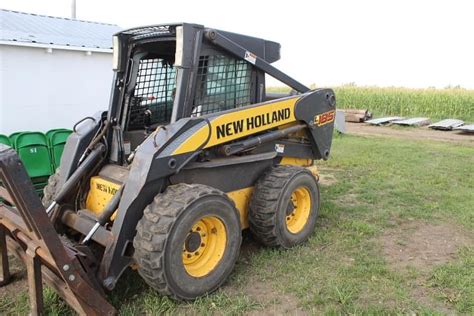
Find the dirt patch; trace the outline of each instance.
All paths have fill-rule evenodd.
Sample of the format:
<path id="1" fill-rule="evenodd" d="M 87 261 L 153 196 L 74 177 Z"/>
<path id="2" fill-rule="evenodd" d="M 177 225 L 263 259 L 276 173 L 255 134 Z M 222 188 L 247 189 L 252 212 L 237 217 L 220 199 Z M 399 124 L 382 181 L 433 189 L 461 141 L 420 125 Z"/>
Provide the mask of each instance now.
<path id="1" fill-rule="evenodd" d="M 240 253 L 239 261 L 245 264 L 249 263 L 251 258 L 257 253 L 262 250 L 263 246 L 256 241 L 252 235 L 249 229 L 247 229 L 242 231 L 243 237 Z"/>
<path id="2" fill-rule="evenodd" d="M 335 201 L 339 206 L 344 207 L 348 207 L 352 206 L 361 205 L 362 204 L 361 200 L 358 196 L 357 194 L 351 193 L 347 193 L 343 195 L 342 195 Z"/>
<path id="3" fill-rule="evenodd" d="M 406 272 L 409 268 L 413 268 L 420 274 L 410 281 L 411 294 L 414 300 L 420 304 L 430 307 L 444 314 L 454 314 L 455 312 L 452 306 L 434 299 L 433 291 L 427 284 L 432 270 L 435 266 L 443 264 L 455 258 L 457 253 L 458 249 L 464 246 L 473 245 L 474 238 L 460 226 L 448 223 L 436 224 L 412 221 L 408 223 L 403 223 L 394 228 L 387 231 L 382 237 L 383 250 L 385 258 L 392 269 L 402 272 Z"/>
<path id="4" fill-rule="evenodd" d="M 374 126 L 362 123 L 354 123 L 346 122 L 346 129 L 348 134 L 351 134 L 365 136 L 369 135 L 384 136 L 407 139 L 430 140 L 442 141 L 460 143 L 474 146 L 474 134 L 463 133 L 454 131 L 441 131 L 433 130 L 427 127 L 411 128 L 412 127 L 400 128 L 395 128 L 387 126 Z"/>
<path id="5" fill-rule="evenodd" d="M 248 275 L 245 276 L 246 282 L 242 285 L 236 287 L 228 283 L 222 288 L 227 294 L 232 295 L 243 294 L 259 305 L 258 309 L 247 314 L 251 315 L 280 315 L 284 314 L 297 315 L 308 315 L 308 313 L 298 307 L 298 300 L 289 294 L 285 294 L 273 288 L 271 281 L 264 281 L 257 275 L 247 268 Z M 244 231 L 244 236 L 239 260 L 239 264 L 247 265 L 251 262 L 250 258 L 264 248 L 258 242 L 254 240 L 248 231 Z"/>
<path id="6" fill-rule="evenodd" d="M 319 182 L 321 185 L 328 186 L 335 185 L 333 184 L 337 183 L 337 180 L 334 175 L 325 173 L 320 173 L 319 178 Z"/>
<path id="7" fill-rule="evenodd" d="M 229 285 L 225 285 L 222 289 L 230 296 L 239 294 L 243 294 L 259 305 L 257 309 L 250 312 L 247 314 L 252 316 L 263 315 L 281 315 L 285 314 L 296 315 L 308 315 L 307 312 L 298 307 L 298 300 L 294 297 L 276 290 L 272 287 L 271 282 L 258 280 L 258 276 L 249 276 L 250 281 L 243 288 L 237 289 Z"/>
<path id="8" fill-rule="evenodd" d="M 249 315 L 257 316 L 258 315 L 281 315 L 285 314 L 296 315 L 308 315 L 308 313 L 304 311 L 297 306 L 297 301 L 295 297 L 286 294 L 282 294 L 276 291 L 266 282 L 254 282 L 245 289 L 245 293 L 260 303 L 264 308 L 260 310 L 250 312 Z"/>
<path id="9" fill-rule="evenodd" d="M 26 269 L 21 262 L 17 258 L 13 256 L 9 256 L 10 271 L 12 278 L 9 284 L 2 287 L 0 287 L 0 298 L 4 298 L 8 296 L 12 296 L 28 288 L 27 282 L 27 278 Z"/>
<path id="10" fill-rule="evenodd" d="M 447 304 L 440 301 L 434 299 L 432 290 L 427 287 L 426 282 L 426 278 L 421 277 L 416 279 L 412 285 L 411 293 L 413 298 L 419 303 L 425 306 L 429 306 L 430 308 L 442 313 L 446 315 L 454 315 L 455 311 L 453 307 Z"/>
<path id="11" fill-rule="evenodd" d="M 433 266 L 443 264 L 454 258 L 459 248 L 463 246 L 472 245 L 473 243 L 472 237 L 460 227 L 456 225 L 447 223 L 435 224 L 416 222 L 409 222 L 387 231 L 382 237 L 384 255 L 391 267 L 397 270 L 413 267 L 421 271 L 425 271 L 430 270 Z"/>

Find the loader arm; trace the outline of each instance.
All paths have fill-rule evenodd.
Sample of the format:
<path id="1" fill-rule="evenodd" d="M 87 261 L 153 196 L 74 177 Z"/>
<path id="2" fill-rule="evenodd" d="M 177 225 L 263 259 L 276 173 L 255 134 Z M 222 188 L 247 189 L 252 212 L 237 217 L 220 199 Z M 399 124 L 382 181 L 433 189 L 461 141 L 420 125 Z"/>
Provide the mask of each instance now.
<path id="1" fill-rule="evenodd" d="M 267 132 L 272 129 L 279 128 L 284 125 L 299 122 L 306 124 L 306 129 L 314 145 L 314 159 L 327 159 L 331 145 L 335 107 L 335 101 L 334 92 L 329 89 L 319 89 L 308 93 L 233 110 L 206 117 L 206 122 L 201 123 L 202 127 L 195 127 L 191 138 L 184 134 L 176 140 L 174 145 L 179 144 L 177 148 L 171 154 L 176 155 L 197 151 L 204 143 L 203 149 L 214 147 L 246 137 L 253 138 L 256 134 Z M 321 123 L 319 117 L 326 114 L 325 121 Z"/>
<path id="2" fill-rule="evenodd" d="M 216 45 L 235 55 L 240 59 L 245 60 L 259 69 L 292 88 L 301 93 L 309 91 L 310 89 L 296 80 L 281 71 L 262 58 L 247 49 L 236 43 L 217 30 L 209 29 L 205 34 L 208 39 Z"/>

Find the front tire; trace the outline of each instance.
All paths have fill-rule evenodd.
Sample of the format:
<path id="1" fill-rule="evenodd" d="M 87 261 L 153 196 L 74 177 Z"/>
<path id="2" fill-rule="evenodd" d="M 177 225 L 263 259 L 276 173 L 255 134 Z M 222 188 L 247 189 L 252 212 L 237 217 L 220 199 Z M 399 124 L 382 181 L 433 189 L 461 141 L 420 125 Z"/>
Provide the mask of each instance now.
<path id="1" fill-rule="evenodd" d="M 232 271 L 240 252 L 241 238 L 241 231 L 239 215 L 232 201 L 222 192 L 209 186 L 194 184 L 179 184 L 168 187 L 164 193 L 157 195 L 152 203 L 145 209 L 143 217 L 137 225 L 137 234 L 134 240 L 135 254 L 135 259 L 139 267 L 138 272 L 148 284 L 154 288 L 161 294 L 171 296 L 177 299 L 189 300 L 213 292 L 225 281 Z"/>
<path id="2" fill-rule="evenodd" d="M 320 195 L 317 181 L 310 171 L 305 168 L 297 166 L 281 165 L 272 168 L 258 180 L 249 205 L 249 225 L 252 233 L 258 241 L 267 246 L 275 247 L 290 248 L 307 240 L 314 231 L 320 203 Z"/>

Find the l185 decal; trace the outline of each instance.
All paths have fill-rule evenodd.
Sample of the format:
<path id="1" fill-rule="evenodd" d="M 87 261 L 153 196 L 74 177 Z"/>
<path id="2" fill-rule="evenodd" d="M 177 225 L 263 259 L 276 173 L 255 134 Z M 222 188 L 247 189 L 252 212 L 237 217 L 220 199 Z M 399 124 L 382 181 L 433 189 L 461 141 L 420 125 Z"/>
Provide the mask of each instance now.
<path id="1" fill-rule="evenodd" d="M 315 116 L 314 121 L 315 125 L 320 126 L 333 122 L 335 118 L 335 110 L 332 110 Z"/>

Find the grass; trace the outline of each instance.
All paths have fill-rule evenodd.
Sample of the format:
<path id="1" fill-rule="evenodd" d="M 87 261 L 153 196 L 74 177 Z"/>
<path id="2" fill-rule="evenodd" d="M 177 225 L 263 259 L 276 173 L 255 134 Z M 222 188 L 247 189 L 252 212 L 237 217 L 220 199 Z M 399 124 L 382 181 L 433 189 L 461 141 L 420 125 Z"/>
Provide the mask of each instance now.
<path id="1" fill-rule="evenodd" d="M 440 267 L 436 268 L 430 280 L 430 286 L 436 289 L 436 294 L 438 299 L 446 301 L 453 305 L 457 311 L 468 313 L 472 313 L 474 310 L 474 258 L 472 249 L 465 248 L 460 251 L 460 260 Z M 465 299 L 469 297 L 472 299 Z"/>
<path id="2" fill-rule="evenodd" d="M 424 89 L 414 89 L 391 87 L 382 88 L 378 87 L 360 87 L 353 85 L 345 85 L 334 88 L 336 94 L 337 102 L 339 108 L 355 108 L 362 109 L 366 108 L 373 112 L 376 117 L 387 115 L 395 115 L 411 117 L 416 116 L 425 116 L 434 119 L 456 118 L 464 120 L 468 122 L 474 122 L 474 90 L 469 90 L 461 88 L 456 88 L 436 89 L 432 88 Z M 285 88 L 273 87 L 268 91 L 277 92 L 285 92 L 289 90 Z"/>
<path id="3" fill-rule="evenodd" d="M 380 238 L 384 232 L 404 222 L 427 222 L 440 224 L 447 222 L 466 232 L 474 230 L 474 177 L 474 148 L 439 142 L 357 137 L 344 135 L 335 137 L 331 159 L 319 164 L 323 173 L 331 173 L 338 180 L 334 185 L 321 187 L 322 202 L 317 232 L 304 244 L 287 251 L 260 247 L 247 237 L 242 255 L 231 278 L 222 289 L 211 295 L 192 302 L 178 303 L 156 294 L 142 282 L 136 273 L 129 272 L 121 279 L 117 289 L 108 297 L 123 315 L 154 314 L 215 314 L 232 315 L 245 314 L 253 311 L 264 314 L 277 305 L 279 313 L 285 313 L 288 304 L 290 314 L 295 314 L 296 307 L 311 314 L 337 315 L 342 314 L 411 314 L 434 315 L 444 313 L 442 306 L 453 313 L 474 314 L 474 245 L 461 248 L 450 262 L 424 270 L 410 269 L 406 271 L 392 269 L 383 254 Z M 26 314 L 28 310 L 26 292 L 8 295 L 0 299 L 0 310 L 7 314 Z M 46 305 L 50 314 L 65 314 L 69 310 L 47 289 Z M 421 287 L 426 294 L 426 299 L 420 301 L 413 292 L 416 287 Z M 421 278 L 425 281 L 416 286 L 412 280 Z M 258 285 L 266 290 L 253 290 Z"/>

